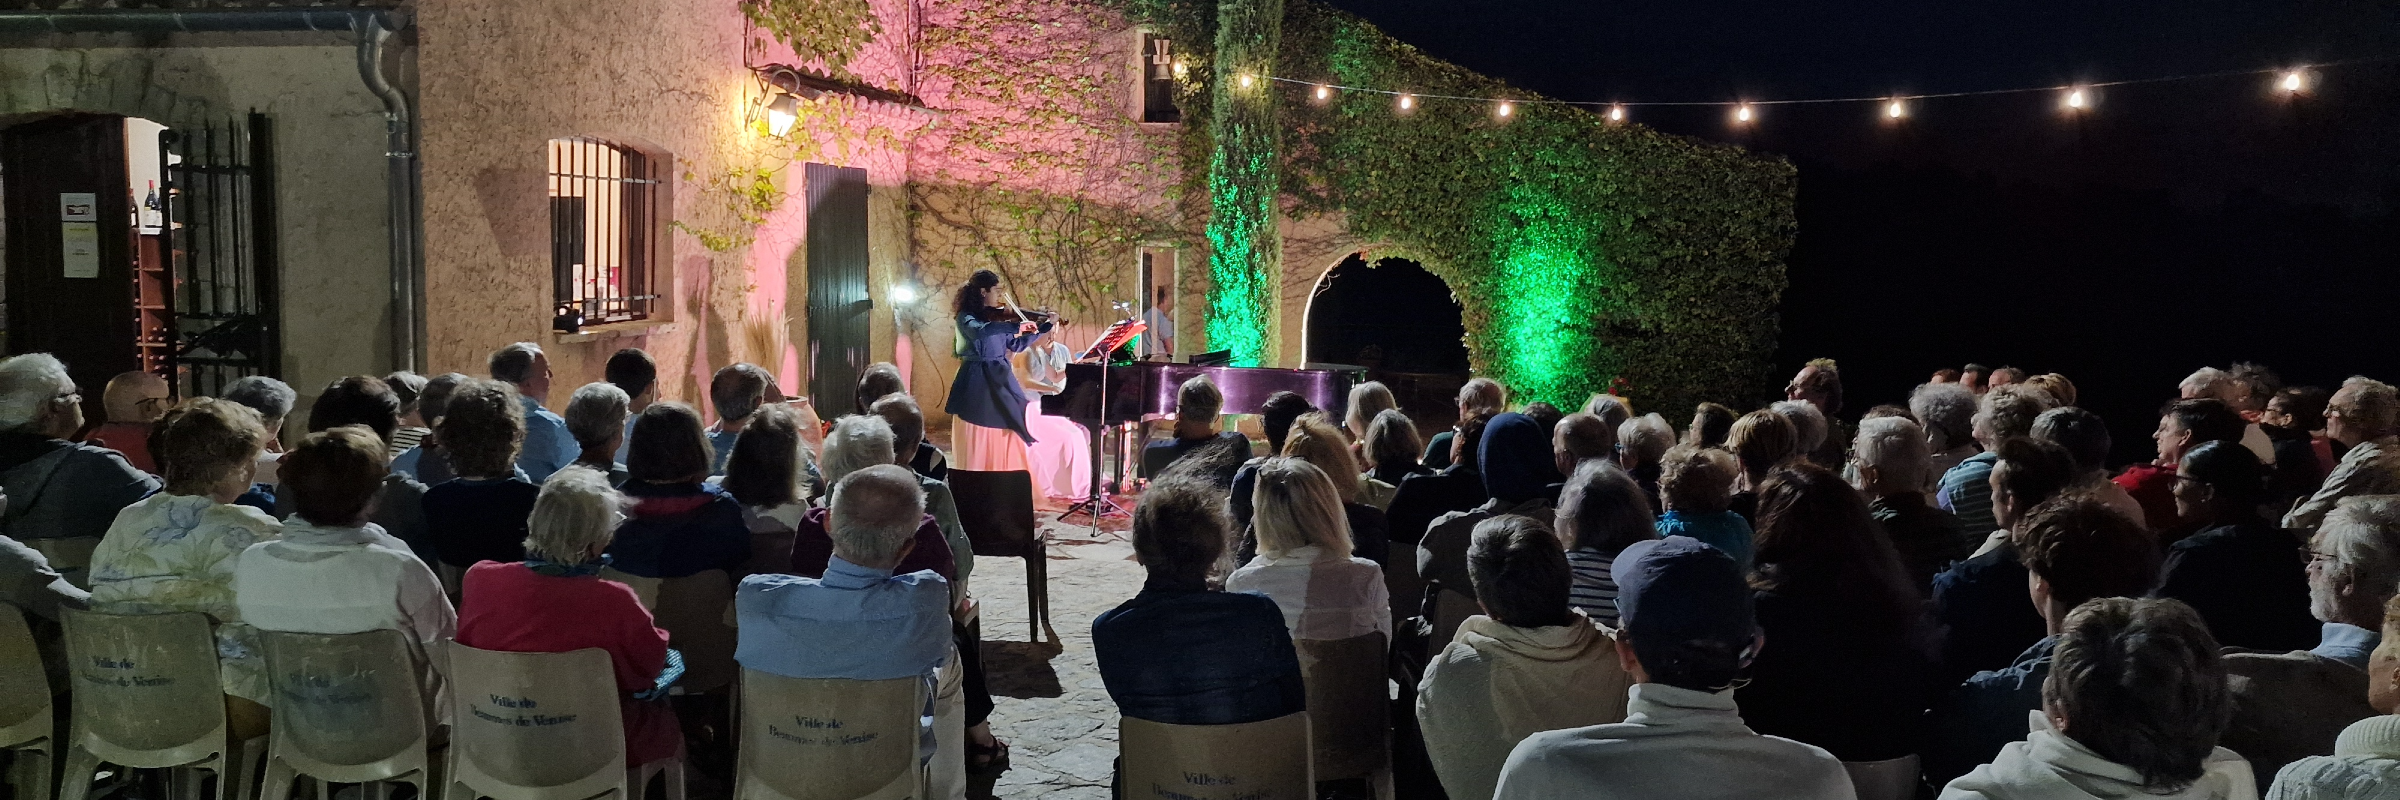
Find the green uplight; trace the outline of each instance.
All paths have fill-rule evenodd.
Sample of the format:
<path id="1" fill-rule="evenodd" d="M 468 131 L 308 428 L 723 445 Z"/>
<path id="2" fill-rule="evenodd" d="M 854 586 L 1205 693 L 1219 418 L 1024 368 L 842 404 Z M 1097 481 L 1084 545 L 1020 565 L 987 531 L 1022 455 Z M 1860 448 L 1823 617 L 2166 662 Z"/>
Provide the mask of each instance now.
<path id="1" fill-rule="evenodd" d="M 1492 323 L 1501 335 L 1492 339 L 1494 352 L 1486 356 L 1517 396 L 1570 408 L 1581 405 L 1590 394 L 1606 385 L 1605 364 L 1594 329 L 1602 306 L 1598 221 L 1540 188 L 1512 181 L 1495 213 L 1492 255 L 1498 268 L 1495 296 L 1491 298 Z"/>

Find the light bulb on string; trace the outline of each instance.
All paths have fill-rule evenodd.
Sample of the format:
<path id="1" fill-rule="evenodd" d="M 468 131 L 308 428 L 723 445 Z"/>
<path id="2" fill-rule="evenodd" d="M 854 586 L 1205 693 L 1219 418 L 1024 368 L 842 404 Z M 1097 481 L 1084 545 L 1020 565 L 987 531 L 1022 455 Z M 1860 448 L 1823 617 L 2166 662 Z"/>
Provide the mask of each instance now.
<path id="1" fill-rule="evenodd" d="M 1607 115 L 1608 120 L 1615 122 L 1621 122 L 1625 120 L 1627 115 L 1625 107 L 1621 104 L 1611 105 Z"/>
<path id="2" fill-rule="evenodd" d="M 1754 111 L 1751 105 L 1747 103 L 1742 103 L 1737 106 L 1735 113 L 1735 121 L 1740 124 L 1747 124 L 1754 121 L 1755 115 Z"/>
<path id="3" fill-rule="evenodd" d="M 2286 94 L 2300 94 L 2308 88 L 2307 76 L 2303 70 L 2295 69 L 2284 72 L 2278 83 L 2278 88 Z"/>
<path id="4" fill-rule="evenodd" d="M 1400 111 L 1405 112 L 1413 110 L 1415 103 L 1415 98 L 1411 95 L 1403 94 L 1398 97 L 1397 104 Z"/>
<path id="5" fill-rule="evenodd" d="M 1901 99 L 1895 98 L 1888 101 L 1885 108 L 1885 118 L 1895 120 L 1903 118 L 1908 114 L 1904 103 Z"/>
<path id="6" fill-rule="evenodd" d="M 1254 82 L 1254 77 L 1249 74 L 1241 74 L 1238 79 L 1238 83 L 1240 87 L 1246 89 L 1251 88 Z"/>
<path id="7" fill-rule="evenodd" d="M 1506 101 L 1501 101 L 1497 107 L 1496 112 L 1497 116 L 1504 119 L 1510 117 L 1513 112 L 1513 104 Z"/>
<path id="8" fill-rule="evenodd" d="M 2081 87 L 2071 87 L 2063 100 L 2065 108 L 2074 111 L 2080 111 L 2086 109 L 2090 103 L 2086 90 Z"/>
<path id="9" fill-rule="evenodd" d="M 1329 99 L 1331 95 L 1331 89 L 1323 85 L 1319 85 L 1314 88 L 1313 94 L 1315 99 L 1319 101 L 1324 101 Z"/>

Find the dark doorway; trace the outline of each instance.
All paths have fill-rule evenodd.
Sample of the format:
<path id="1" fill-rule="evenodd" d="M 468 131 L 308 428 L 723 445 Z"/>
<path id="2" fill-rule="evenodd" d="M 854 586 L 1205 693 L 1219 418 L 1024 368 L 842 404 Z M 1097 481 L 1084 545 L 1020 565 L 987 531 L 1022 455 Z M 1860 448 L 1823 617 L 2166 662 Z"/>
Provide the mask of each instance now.
<path id="1" fill-rule="evenodd" d="M 1426 435 L 1448 427 L 1455 419 L 1455 392 L 1470 374 L 1461 309 L 1446 283 L 1414 261 L 1386 257 L 1371 264 L 1353 254 L 1327 274 L 1310 300 L 1307 319 L 1306 357 L 1312 363 L 1362 366 L 1371 378 L 1391 387 L 1402 408 Z"/>
<path id="2" fill-rule="evenodd" d="M 7 349 L 12 353 L 50 352 L 64 362 L 84 395 L 87 419 L 100 420 L 101 390 L 111 376 L 142 366 L 136 297 L 136 253 L 156 259 L 156 248 L 137 248 L 128 180 L 126 119 L 115 115 L 70 114 L 19 124 L 0 133 L 0 175 L 5 178 L 6 260 Z"/>
<path id="3" fill-rule="evenodd" d="M 811 163 L 805 165 L 805 187 L 808 203 L 807 232 L 808 281 L 807 328 L 809 336 L 810 392 L 819 409 L 840 410 L 852 408 L 858 378 L 868 362 L 870 297 L 867 276 L 868 244 L 867 207 L 868 191 L 866 170 Z"/>

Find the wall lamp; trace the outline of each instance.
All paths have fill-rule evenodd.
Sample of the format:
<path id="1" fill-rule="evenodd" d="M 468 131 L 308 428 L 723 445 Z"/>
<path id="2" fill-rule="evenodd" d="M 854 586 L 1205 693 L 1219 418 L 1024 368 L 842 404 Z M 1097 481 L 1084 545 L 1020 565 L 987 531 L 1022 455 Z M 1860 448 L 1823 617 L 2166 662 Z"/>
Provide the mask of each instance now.
<path id="1" fill-rule="evenodd" d="M 782 65 L 771 65 L 755 68 L 756 77 L 767 87 L 759 109 L 765 120 L 769 134 L 778 138 L 786 136 L 796 124 L 803 100 L 815 100 L 824 94 L 824 90 L 805 84 L 796 70 Z"/>

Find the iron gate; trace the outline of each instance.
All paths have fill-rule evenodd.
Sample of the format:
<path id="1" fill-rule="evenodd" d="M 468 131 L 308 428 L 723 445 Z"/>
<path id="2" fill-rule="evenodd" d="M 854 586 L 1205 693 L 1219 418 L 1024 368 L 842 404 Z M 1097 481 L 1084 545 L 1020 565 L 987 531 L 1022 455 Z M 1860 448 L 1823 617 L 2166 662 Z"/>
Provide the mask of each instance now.
<path id="1" fill-rule="evenodd" d="M 235 379 L 252 375 L 279 376 L 281 348 L 272 130 L 268 116 L 252 111 L 247 118 L 166 130 L 159 138 L 166 183 L 161 199 L 168 224 L 173 292 L 171 328 L 174 336 L 170 365 L 180 397 L 214 396 Z"/>

